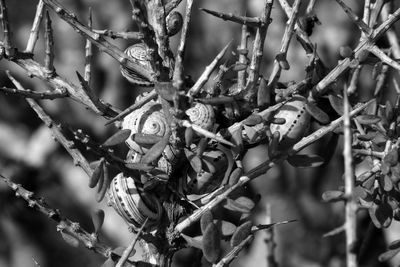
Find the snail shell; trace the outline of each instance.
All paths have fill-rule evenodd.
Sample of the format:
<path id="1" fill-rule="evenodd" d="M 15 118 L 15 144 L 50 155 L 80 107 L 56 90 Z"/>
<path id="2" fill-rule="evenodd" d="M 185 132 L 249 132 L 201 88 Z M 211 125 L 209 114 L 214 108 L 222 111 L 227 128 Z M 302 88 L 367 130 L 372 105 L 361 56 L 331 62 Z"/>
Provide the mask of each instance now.
<path id="1" fill-rule="evenodd" d="M 280 144 L 279 142 L 280 149 L 286 149 L 298 142 L 304 135 L 309 126 L 310 120 L 310 116 L 306 110 L 306 99 L 301 96 L 295 96 L 281 107 L 277 113 L 275 114 L 275 118 L 283 118 L 287 121 L 285 123 L 280 125 L 276 124 L 271 124 L 270 129 L 273 134 L 277 130 L 280 134 Z"/>
<path id="2" fill-rule="evenodd" d="M 181 14 L 179 12 L 175 11 L 173 12 L 172 12 L 167 16 L 166 23 L 167 32 L 168 36 L 172 36 L 178 33 L 181 29 L 183 25 L 183 18 Z"/>
<path id="3" fill-rule="evenodd" d="M 124 52 L 126 54 L 136 63 L 144 68 L 150 72 L 154 72 L 148 56 L 148 46 L 142 43 L 138 43 L 128 47 Z M 134 84 L 145 86 L 150 86 L 153 84 L 143 77 L 138 74 L 133 70 L 129 68 L 121 66 L 121 74 L 130 82 Z"/>
<path id="4" fill-rule="evenodd" d="M 222 151 L 217 150 L 213 150 L 204 152 L 202 157 L 203 163 L 203 168 L 201 172 L 197 173 L 190 167 L 188 168 L 187 173 L 187 180 L 186 189 L 188 195 L 194 194 L 199 195 L 212 192 L 219 187 L 224 177 L 226 168 L 228 164 L 227 159 L 225 155 Z"/>
<path id="5" fill-rule="evenodd" d="M 131 135 L 138 133 L 148 134 L 161 136 L 161 137 L 165 135 L 169 126 L 167 122 L 166 118 L 162 110 L 162 105 L 152 101 L 143 106 L 143 107 L 134 111 L 125 117 L 122 123 L 122 129 L 131 129 Z M 133 138 L 128 138 L 126 142 L 129 147 L 134 150 L 140 153 L 143 153 L 147 151 L 147 149 L 142 147 L 138 144 L 131 139 Z"/>
<path id="6" fill-rule="evenodd" d="M 144 193 L 140 191 L 131 177 L 126 177 L 121 173 L 120 173 L 113 179 L 107 194 L 108 198 L 108 204 L 112 206 L 121 217 L 126 221 L 133 224 L 136 228 L 142 226 L 146 219 L 149 218 L 146 227 L 147 229 L 155 227 L 162 215 L 162 206 L 156 197 L 150 194 Z"/>
<path id="7" fill-rule="evenodd" d="M 210 131 L 213 129 L 215 121 L 215 114 L 212 106 L 200 103 L 196 103 L 194 107 L 189 108 L 186 112 L 191 122 L 196 125 L 199 126 L 204 129 Z"/>

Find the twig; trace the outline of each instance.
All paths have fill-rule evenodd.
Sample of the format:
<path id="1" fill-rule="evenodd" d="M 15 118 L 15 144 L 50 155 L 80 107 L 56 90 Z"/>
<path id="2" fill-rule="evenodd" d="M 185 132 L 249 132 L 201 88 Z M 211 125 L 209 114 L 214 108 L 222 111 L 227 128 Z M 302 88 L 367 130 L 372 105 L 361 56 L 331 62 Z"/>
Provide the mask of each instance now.
<path id="1" fill-rule="evenodd" d="M 193 2 L 193 0 L 188 0 L 186 6 L 185 16 L 184 21 L 182 28 L 181 36 L 180 41 L 175 59 L 175 66 L 173 76 L 173 86 L 177 88 L 180 92 L 181 91 L 184 83 L 183 72 L 183 61 L 185 52 L 187 36 L 189 25 L 189 24 L 191 17 L 191 13 Z"/>
<path id="2" fill-rule="evenodd" d="M 142 33 L 138 32 L 118 32 L 107 29 L 103 30 L 99 30 L 93 29 L 93 32 L 100 34 L 100 35 L 109 37 L 113 39 L 119 39 L 117 38 L 128 40 L 141 40 L 145 37 L 144 36 Z"/>
<path id="3" fill-rule="evenodd" d="M 183 127 L 189 128 L 191 127 L 194 131 L 208 138 L 210 138 L 227 145 L 232 147 L 236 147 L 235 146 L 234 144 L 215 134 L 200 127 L 200 126 L 193 124 L 186 120 L 182 120 L 181 123 Z"/>
<path id="4" fill-rule="evenodd" d="M 1 87 L 0 89 L 3 93 L 21 97 L 25 98 L 42 99 L 46 99 L 51 100 L 56 99 L 63 98 L 68 96 L 68 93 L 65 91 L 61 92 L 53 91 L 38 92 L 28 89 L 17 89 L 13 88 Z"/>
<path id="5" fill-rule="evenodd" d="M 7 8 L 5 1 L 6 0 L 0 0 L 1 10 L 1 17 L 0 17 L 3 29 L 4 36 L 4 40 L 3 40 L 5 52 L 8 57 L 13 57 L 14 55 L 14 50 L 11 41 L 12 33 L 10 30 Z"/>
<path id="6" fill-rule="evenodd" d="M 91 81 L 91 75 L 92 67 L 91 65 L 93 53 L 92 50 L 92 43 L 87 38 L 85 48 L 85 66 L 84 79 L 90 87 Z M 93 8 L 89 7 L 88 24 L 88 28 L 91 29 L 92 29 L 92 9 Z"/>
<path id="7" fill-rule="evenodd" d="M 363 149 L 352 149 L 352 153 L 357 154 L 363 155 L 376 157 L 382 159 L 384 157 L 384 153 L 382 152 L 375 151 Z"/>
<path id="8" fill-rule="evenodd" d="M 150 92 L 139 101 L 136 102 L 129 107 L 124 110 L 116 116 L 108 121 L 105 125 L 108 125 L 118 120 L 121 120 L 129 114 L 135 110 L 141 107 L 151 100 L 156 98 L 158 96 L 155 90 L 153 90 Z"/>
<path id="9" fill-rule="evenodd" d="M 204 84 L 206 83 L 209 78 L 211 74 L 226 52 L 230 45 L 232 41 L 230 41 L 218 54 L 210 64 L 206 67 L 204 71 L 201 75 L 196 82 L 188 92 L 188 96 L 194 96 L 199 93 Z"/>
<path id="10" fill-rule="evenodd" d="M 275 228 L 271 227 L 265 230 L 266 236 L 264 240 L 265 244 L 266 244 L 267 254 L 267 267 L 278 267 L 278 264 L 275 257 L 275 252 L 276 244 L 274 240 L 274 229 Z M 272 223 L 272 220 L 271 207 L 270 203 L 266 203 L 266 218 L 265 222 L 267 225 Z"/>
<path id="11" fill-rule="evenodd" d="M 43 0 L 48 7 L 52 8 L 56 12 L 58 16 L 69 24 L 81 34 L 92 41 L 92 43 L 99 47 L 100 49 L 108 54 L 117 60 L 123 67 L 131 69 L 135 71 L 139 75 L 153 83 L 154 80 L 154 73 L 149 72 L 148 70 L 143 67 L 139 65 L 131 59 L 122 51 L 117 47 L 106 40 L 99 34 L 94 32 L 80 22 L 76 19 L 76 15 L 62 7 L 57 1 L 53 0 Z"/>
<path id="12" fill-rule="evenodd" d="M 371 45 L 373 46 L 368 47 L 368 50 L 381 60 L 384 64 L 385 63 L 398 70 L 400 70 L 400 64 L 392 59 L 387 55 L 379 48 L 375 45 Z"/>
<path id="13" fill-rule="evenodd" d="M 44 62 L 46 71 L 48 76 L 52 76 L 54 74 L 55 70 L 53 65 L 54 59 L 54 44 L 53 31 L 51 25 L 51 21 L 48 10 L 47 12 L 46 10 L 45 25 L 45 58 Z"/>
<path id="14" fill-rule="evenodd" d="M 351 8 L 350 8 L 341 0 L 336 0 L 336 1 L 342 8 L 353 22 L 362 30 L 364 34 L 368 36 L 371 34 L 372 30 L 362 19 L 353 12 Z"/>
<path id="15" fill-rule="evenodd" d="M 214 267 L 222 267 L 229 266 L 229 265 L 238 255 L 246 246 L 252 242 L 254 238 L 254 234 L 252 234 L 247 237 L 241 242 L 236 246 L 228 253 L 217 263 L 212 265 Z"/>
<path id="16" fill-rule="evenodd" d="M 400 8 L 390 15 L 386 21 L 382 23 L 379 27 L 372 32 L 369 39 L 361 41 L 358 45 L 354 50 L 355 54 L 355 57 L 359 56 L 359 55 L 363 50 L 368 48 L 380 38 L 396 21 L 400 19 Z M 351 58 L 347 58 L 343 60 L 327 75 L 317 84 L 313 90 L 313 95 L 318 95 L 323 94 L 327 87 L 339 77 L 342 73 L 348 69 L 351 63 Z"/>
<path id="17" fill-rule="evenodd" d="M 116 265 L 116 267 L 123 267 L 125 263 L 128 259 L 136 244 L 139 238 L 143 231 L 143 230 L 147 223 L 148 219 L 148 217 L 147 217 L 140 228 L 137 234 L 133 240 L 129 245 L 124 251 L 121 257 Z"/>
<path id="18" fill-rule="evenodd" d="M 263 55 L 264 43 L 270 21 L 270 17 L 273 3 L 274 0 L 265 0 L 264 8 L 260 17 L 262 22 L 262 26 L 258 27 L 254 41 L 251 62 L 249 68 L 249 73 L 246 85 L 246 87 L 243 92 L 245 93 L 245 100 L 251 100 L 256 93 L 254 89 L 259 77 L 259 72 L 261 61 Z"/>
<path id="19" fill-rule="evenodd" d="M 342 225 L 328 232 L 323 235 L 324 238 L 334 236 L 339 234 L 345 231 L 345 225 Z"/>
<path id="20" fill-rule="evenodd" d="M 399 59 L 400 57 L 400 46 L 397 35 L 393 29 L 391 27 L 386 33 L 386 35 L 390 44 L 393 56 L 395 57 L 393 58 Z M 389 13 L 390 4 L 386 4 L 388 5 L 384 5 L 380 14 L 381 18 L 382 22 L 383 21 L 387 20 Z"/>
<path id="21" fill-rule="evenodd" d="M 207 9 L 203 8 L 198 8 L 201 10 L 211 15 L 221 19 L 230 21 L 244 25 L 246 25 L 252 27 L 261 27 L 262 25 L 262 21 L 257 17 L 251 17 L 241 16 L 230 13 L 224 13 Z"/>
<path id="22" fill-rule="evenodd" d="M 344 97 L 344 146 L 343 153 L 344 157 L 345 173 L 345 193 L 347 197 L 346 201 L 345 210 L 345 214 L 346 220 L 345 224 L 346 240 L 346 267 L 357 267 L 357 256 L 354 249 L 356 242 L 356 231 L 357 227 L 356 216 L 357 204 L 355 200 L 353 195 L 354 187 L 354 178 L 352 154 L 352 135 L 350 125 L 350 110 L 346 88 L 343 93 Z"/>
<path id="23" fill-rule="evenodd" d="M 298 12 L 301 4 L 301 0 L 296 0 L 292 8 L 292 11 L 287 22 L 284 34 L 281 43 L 281 47 L 279 52 L 275 58 L 273 68 L 269 78 L 268 85 L 273 88 L 279 79 L 282 68 L 282 64 L 285 63 L 288 65 L 283 69 L 288 69 L 289 65 L 286 58 L 291 38 L 293 34 L 294 27 L 297 20 Z"/>
<path id="24" fill-rule="evenodd" d="M 243 25 L 242 26 L 241 39 L 241 43 L 239 47 L 238 46 L 239 58 L 239 63 L 242 64 L 246 64 L 247 66 L 247 58 L 248 50 L 247 45 L 249 34 L 247 30 L 247 25 L 245 24 Z M 243 71 L 238 71 L 238 84 L 239 92 L 243 90 L 246 84 L 246 70 L 241 70 Z"/>
<path id="25" fill-rule="evenodd" d="M 314 7 L 316 3 L 316 0 L 310 0 L 306 9 L 306 15 L 310 15 L 313 11 Z"/>
<path id="26" fill-rule="evenodd" d="M 14 183 L 9 179 L 0 174 L 0 178 L 15 192 L 16 196 L 24 199 L 28 204 L 28 206 L 40 212 L 53 220 L 58 223 L 57 230 L 64 232 L 72 236 L 82 242 L 85 246 L 87 248 L 105 257 L 109 257 L 111 253 L 112 249 L 108 246 L 98 241 L 96 235 L 91 234 L 82 228 L 79 223 L 71 221 L 68 219 L 62 217 L 58 210 L 50 208 L 41 198 L 35 198 L 33 193 L 25 189 L 20 185 Z"/>
<path id="27" fill-rule="evenodd" d="M 36 10 L 35 19 L 34 17 L 34 22 L 33 22 L 30 34 L 25 51 L 27 53 L 33 53 L 34 48 L 38 39 L 39 33 L 39 29 L 41 21 L 43 16 L 44 4 L 43 0 L 39 0 Z"/>

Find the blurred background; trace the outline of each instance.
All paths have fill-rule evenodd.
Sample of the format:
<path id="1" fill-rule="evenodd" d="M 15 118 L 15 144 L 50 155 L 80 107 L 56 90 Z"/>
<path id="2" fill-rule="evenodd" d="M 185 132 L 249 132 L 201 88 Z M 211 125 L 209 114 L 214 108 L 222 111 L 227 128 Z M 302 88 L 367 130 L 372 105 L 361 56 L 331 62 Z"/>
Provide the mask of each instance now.
<path id="1" fill-rule="evenodd" d="M 84 172 L 75 166 L 69 156 L 60 145 L 53 140 L 50 133 L 23 99 L 0 93 L 0 172 L 45 199 L 53 207 L 61 210 L 63 215 L 76 222 L 89 231 L 93 230 L 89 213 L 98 207 L 106 211 L 106 219 L 100 239 L 113 247 L 127 245 L 133 237 L 120 217 L 103 202 L 99 204 L 95 201 L 95 190 L 88 189 L 88 178 Z M 326 190 L 334 190 L 342 186 L 343 163 L 340 138 L 339 143 L 329 163 L 313 169 L 295 169 L 286 163 L 272 169 L 265 175 L 251 182 L 249 189 L 263 196 L 254 216 L 255 223 L 266 223 L 265 208 L 267 204 L 272 208 L 272 222 L 297 218 L 297 222 L 277 227 L 275 233 L 277 259 L 281 267 L 324 266 L 337 267 L 344 266 L 345 246 L 343 233 L 333 237 L 322 238 L 325 233 L 343 224 L 343 205 L 322 203 L 321 194 Z M 28 208 L 25 202 L 17 198 L 4 184 L 0 182 L 0 267 L 36 266 L 35 261 L 43 267 L 52 266 L 100 266 L 105 259 L 83 247 L 73 248 L 64 242 L 56 229 L 56 224 L 40 214 Z M 224 45 L 233 39 L 235 48 L 240 40 L 240 26 L 214 18 L 198 10 L 199 7 L 250 16 L 257 16 L 262 9 L 263 0 L 197 0 L 194 7 L 185 62 L 185 72 L 196 79 Z M 361 35 L 340 7 L 333 0 L 317 0 L 315 11 L 321 23 L 315 30 L 311 38 L 327 67 L 331 69 L 337 64 L 339 47 L 347 44 L 354 49 Z M 147 89 L 133 86 L 121 77 L 118 64 L 112 57 L 95 50 L 92 87 L 102 99 L 121 109 L 131 105 L 136 95 Z M 93 7 L 94 29 L 111 29 L 117 31 L 136 30 L 131 20 L 129 0 L 61 0 L 62 4 L 75 13 L 80 21 L 86 22 L 89 6 Z M 50 11 L 54 30 L 56 55 L 55 66 L 57 73 L 72 82 L 78 84 L 75 72 L 83 73 L 85 39 Z M 65 100 L 39 101 L 45 109 L 55 120 L 67 123 L 75 129 L 81 128 L 101 143 L 116 130 L 113 126 L 104 127 L 105 120 L 88 111 L 74 102 Z M 377 256 L 385 250 L 387 242 L 400 236 L 396 222 L 385 233 L 371 225 L 367 212 L 361 211 L 359 215 L 359 237 L 366 237 L 360 253 L 360 266 L 388 266 L 377 261 Z M 7 1 L 14 45 L 24 51 L 34 16 L 37 1 L 26 0 L 12 1 Z M 264 50 L 265 55 L 262 65 L 262 74 L 268 77 L 285 28 L 286 18 L 279 4 L 275 1 Z M 282 73 L 281 82 L 304 80 L 307 58 L 299 43 L 293 37 L 288 57 L 291 69 Z M 265 233 L 259 232 L 251 245 L 231 266 L 267 266 L 266 257 Z M 48 90 L 48 85 L 37 79 L 30 79 L 26 73 L 16 65 L 2 59 L 0 63 L 0 86 L 13 87 L 4 72 L 8 69 L 25 87 L 39 91 Z M 359 85 L 359 97 L 361 101 L 371 97 L 375 81 L 371 79 L 371 67 L 366 66 L 362 72 Z M 246 168 L 250 169 L 265 160 L 266 146 L 260 146 L 249 152 L 245 159 Z M 174 266 L 192 266 L 191 251 L 183 250 L 174 257 Z M 320 155 L 326 153 L 332 141 L 329 136 L 306 149 Z M 43 63 L 44 56 L 43 27 L 35 51 L 34 59 Z M 363 1 L 345 1 L 349 6 L 362 17 Z M 116 45 L 124 49 L 131 43 L 125 40 L 112 40 Z M 179 34 L 171 39 L 172 51 L 176 51 Z M 369 165 L 365 164 L 355 170 L 359 173 Z M 304 0 L 301 11 L 303 15 L 308 1 Z M 316 130 L 320 125 L 313 123 L 310 130 Z M 185 4 L 184 0 L 178 9 L 184 10 Z M 385 93 L 385 98 L 390 99 L 390 93 Z M 93 155 L 87 154 L 89 159 L 94 160 Z M 250 32 L 253 39 L 256 32 Z"/>

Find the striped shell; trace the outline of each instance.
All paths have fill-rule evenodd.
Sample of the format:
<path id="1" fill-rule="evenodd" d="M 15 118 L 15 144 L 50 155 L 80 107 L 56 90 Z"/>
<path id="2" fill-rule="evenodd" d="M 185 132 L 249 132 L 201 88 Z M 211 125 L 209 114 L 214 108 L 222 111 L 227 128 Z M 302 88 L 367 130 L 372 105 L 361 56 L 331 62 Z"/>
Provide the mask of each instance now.
<path id="1" fill-rule="evenodd" d="M 213 129 L 215 121 L 215 114 L 212 106 L 204 104 L 198 103 L 193 107 L 189 108 L 186 112 L 191 122 L 196 125 L 199 126 L 204 129 L 210 131 Z"/>
<path id="2" fill-rule="evenodd" d="M 154 72 L 152 66 L 148 57 L 148 46 L 142 43 L 138 43 L 128 47 L 124 52 L 126 54 L 136 63 L 144 68 L 150 72 Z M 121 67 L 121 74 L 130 82 L 134 84 L 145 86 L 151 86 L 152 83 L 138 74 L 133 70 L 126 67 Z"/>
<path id="3" fill-rule="evenodd" d="M 169 126 L 162 110 L 162 105 L 152 101 L 145 105 L 141 108 L 134 111 L 125 117 L 122 123 L 122 129 L 131 129 L 131 135 L 138 133 L 156 135 L 161 136 L 161 137 L 165 135 Z M 135 142 L 129 137 L 126 142 L 129 147 L 135 151 L 141 153 L 145 153 L 147 150 Z"/>
<path id="4" fill-rule="evenodd" d="M 166 23 L 167 32 L 168 36 L 172 36 L 178 33 L 181 29 L 183 25 L 183 18 L 181 14 L 179 12 L 175 11 L 173 12 L 172 12 L 167 16 Z"/>
<path id="5" fill-rule="evenodd" d="M 290 147 L 299 141 L 303 137 L 305 133 L 308 128 L 310 121 L 310 116 L 307 112 L 305 107 L 306 105 L 306 98 L 299 96 L 295 96 L 281 107 L 275 115 L 275 118 L 283 118 L 287 121 L 281 125 L 275 124 L 271 124 L 270 129 L 273 134 L 277 130 L 280 134 L 280 149 L 286 149 Z"/>
<path id="6" fill-rule="evenodd" d="M 218 150 L 204 152 L 202 157 L 203 163 L 203 170 L 197 174 L 191 167 L 188 168 L 187 173 L 187 180 L 186 189 L 188 195 L 194 194 L 198 195 L 212 192 L 219 187 L 224 177 L 228 162 L 226 157 L 224 153 Z"/>
<path id="7" fill-rule="evenodd" d="M 141 192 L 137 187 L 134 181 L 131 177 L 126 177 L 120 172 L 113 180 L 107 193 L 108 199 L 108 204 L 113 207 L 120 216 L 126 221 L 132 224 L 136 227 L 142 226 L 146 219 L 149 218 L 148 222 L 146 226 L 147 229 L 156 227 L 162 213 L 162 208 L 160 203 L 155 196 Z"/>

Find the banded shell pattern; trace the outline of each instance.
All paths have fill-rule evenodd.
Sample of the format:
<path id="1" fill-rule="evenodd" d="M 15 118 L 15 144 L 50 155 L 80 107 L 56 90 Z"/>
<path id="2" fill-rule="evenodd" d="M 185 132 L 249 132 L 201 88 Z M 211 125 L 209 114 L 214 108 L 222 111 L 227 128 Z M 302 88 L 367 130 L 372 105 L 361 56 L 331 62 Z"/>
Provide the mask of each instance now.
<path id="1" fill-rule="evenodd" d="M 162 213 L 162 206 L 155 196 L 141 192 L 136 186 L 134 180 L 130 177 L 126 177 L 120 172 L 113 180 L 107 193 L 108 199 L 108 204 L 113 207 L 120 216 L 126 221 L 132 224 L 136 227 L 140 227 L 145 221 L 147 217 L 149 219 L 146 225 L 146 229 L 154 228 L 161 217 Z"/>
<path id="2" fill-rule="evenodd" d="M 191 122 L 196 125 L 201 127 L 202 128 L 207 130 L 210 131 L 212 130 L 215 122 L 215 114 L 212 106 L 200 103 L 196 103 L 194 107 L 189 108 L 186 112 Z"/>
<path id="3" fill-rule="evenodd" d="M 138 43 L 128 47 L 124 52 L 126 54 L 136 63 L 144 68 L 150 72 L 154 72 L 153 68 L 148 57 L 148 46 L 142 43 Z M 134 84 L 145 86 L 151 86 L 152 83 L 137 73 L 133 70 L 126 67 L 121 67 L 121 74 L 130 82 Z"/>
<path id="4" fill-rule="evenodd" d="M 280 143 L 279 145 L 280 149 L 286 149 L 298 142 L 304 135 L 310 123 L 310 116 L 306 110 L 306 99 L 301 96 L 295 96 L 281 107 L 275 115 L 275 118 L 285 118 L 286 122 L 280 125 L 278 124 L 271 124 L 270 129 L 273 134 L 277 130 L 280 134 Z"/>

